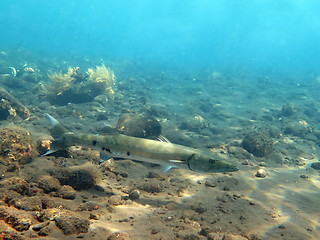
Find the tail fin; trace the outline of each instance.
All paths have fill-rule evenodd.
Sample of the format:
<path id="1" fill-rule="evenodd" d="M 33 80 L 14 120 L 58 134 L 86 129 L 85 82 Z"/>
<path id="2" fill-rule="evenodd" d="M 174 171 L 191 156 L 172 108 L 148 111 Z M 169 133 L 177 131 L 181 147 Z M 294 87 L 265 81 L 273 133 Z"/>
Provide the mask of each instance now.
<path id="1" fill-rule="evenodd" d="M 60 122 L 50 115 L 46 113 L 46 115 L 50 121 L 51 126 L 50 132 L 52 136 L 54 139 L 58 139 L 61 135 L 67 132 L 70 132 L 67 128 L 63 126 Z"/>

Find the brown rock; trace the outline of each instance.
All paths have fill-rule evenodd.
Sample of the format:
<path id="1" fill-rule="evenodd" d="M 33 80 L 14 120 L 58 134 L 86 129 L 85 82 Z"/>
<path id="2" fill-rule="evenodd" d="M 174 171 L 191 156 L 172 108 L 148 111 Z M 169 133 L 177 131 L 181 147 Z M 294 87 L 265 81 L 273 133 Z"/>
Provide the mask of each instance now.
<path id="1" fill-rule="evenodd" d="M 33 142 L 30 134 L 27 130 L 20 128 L 16 128 L 13 127 L 9 128 L 4 128 L 0 129 L 0 154 L 3 158 L 0 159 L 0 162 L 6 165 L 12 163 L 16 161 L 20 163 L 20 164 L 24 164 L 30 162 L 33 157 L 35 156 L 33 148 Z"/>
<path id="2" fill-rule="evenodd" d="M 56 191 L 61 188 L 61 185 L 58 179 L 52 176 L 46 175 L 38 178 L 37 183 L 39 188 L 43 189 L 45 193 L 49 193 L 51 192 Z"/>
<path id="3" fill-rule="evenodd" d="M 42 209 L 42 203 L 40 198 L 38 197 L 24 197 L 20 198 L 15 198 L 10 201 L 10 204 L 19 209 L 25 210 L 28 211 L 38 211 Z"/>
<path id="4" fill-rule="evenodd" d="M 31 224 L 31 219 L 30 219 L 23 213 L 13 208 L 4 206 L 0 206 L 0 218 L 10 225 L 15 229 L 18 231 L 24 231 L 29 229 Z"/>
<path id="5" fill-rule="evenodd" d="M 110 197 L 108 201 L 109 204 L 114 205 L 119 205 L 123 202 L 120 200 L 122 200 L 120 195 L 114 195 Z"/>
<path id="6" fill-rule="evenodd" d="M 60 197 L 64 199 L 75 199 L 76 197 L 76 193 L 77 193 L 75 189 L 72 187 L 68 185 L 63 185 L 58 191 L 55 196 Z"/>
<path id="7" fill-rule="evenodd" d="M 80 217 L 76 215 L 69 211 L 66 211 L 62 212 L 57 216 L 55 218 L 56 225 L 62 230 L 65 235 L 75 234 L 84 233 L 88 232 L 88 231 L 90 224 L 89 220 Z"/>
<path id="8" fill-rule="evenodd" d="M 80 210 L 85 211 L 91 211 L 99 209 L 99 207 L 100 207 L 98 203 L 91 201 L 87 201 L 89 202 L 85 202 L 85 203 L 80 205 Z"/>
<path id="9" fill-rule="evenodd" d="M 50 209 L 45 209 L 41 211 L 40 212 L 38 216 L 37 215 L 38 220 L 43 222 L 46 221 L 52 221 L 61 214 L 62 210 L 57 208 L 52 208 Z"/>
<path id="10" fill-rule="evenodd" d="M 5 179 L 1 181 L 0 182 L 0 188 L 7 188 L 7 189 L 15 191 L 21 194 L 25 194 L 25 195 L 29 193 L 30 187 L 29 183 L 25 180 L 21 178 L 17 177 L 10 177 L 12 178 Z"/>
<path id="11" fill-rule="evenodd" d="M 18 193 L 12 190 L 8 190 L 5 188 L 0 188 L 0 200 L 5 202 L 7 203 L 12 200 L 12 199 L 21 197 L 22 196 Z"/>

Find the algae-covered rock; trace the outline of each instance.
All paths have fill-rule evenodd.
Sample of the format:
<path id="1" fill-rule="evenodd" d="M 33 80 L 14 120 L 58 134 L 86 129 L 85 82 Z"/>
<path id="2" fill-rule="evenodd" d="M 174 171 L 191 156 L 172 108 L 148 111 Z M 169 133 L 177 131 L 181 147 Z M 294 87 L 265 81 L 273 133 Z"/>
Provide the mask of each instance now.
<path id="1" fill-rule="evenodd" d="M 66 211 L 62 212 L 57 216 L 55 218 L 56 225 L 62 230 L 65 235 L 84 233 L 88 232 L 90 224 L 90 221 L 86 219 L 80 217 L 74 214 L 73 212 L 69 211 Z"/>
<path id="2" fill-rule="evenodd" d="M 51 174 L 59 180 L 61 184 L 70 186 L 77 190 L 87 189 L 91 187 L 92 187 L 100 182 L 102 178 L 102 174 L 96 165 L 95 165 L 91 163 L 87 163 L 82 165 L 55 169 L 50 171 Z"/>
<path id="3" fill-rule="evenodd" d="M 20 128 L 4 128 L 0 130 L 0 163 L 7 165 L 15 161 L 17 161 L 22 164 L 28 163 L 34 155 L 33 146 L 31 135 L 27 130 Z"/>
<path id="4" fill-rule="evenodd" d="M 287 125 L 283 130 L 285 134 L 289 134 L 300 137 L 304 137 L 307 134 L 313 132 L 313 130 L 312 128 L 306 121 L 302 120 L 301 121 L 292 123 Z"/>
<path id="5" fill-rule="evenodd" d="M 10 207 L 2 206 L 0 206 L 0 219 L 3 220 L 10 225 L 15 229 L 18 231 L 24 231 L 29 229 L 32 222 L 32 220 L 26 215 L 22 212 Z"/>
<path id="6" fill-rule="evenodd" d="M 27 195 L 30 191 L 30 187 L 29 183 L 25 180 L 19 177 L 12 177 L 0 181 L 0 188 L 5 188 L 8 190 L 12 190 L 20 194 Z"/>
<path id="7" fill-rule="evenodd" d="M 160 124 L 154 117 L 146 115 L 132 114 L 123 114 L 120 118 L 117 125 L 117 130 L 121 133 L 130 136 L 144 138 L 153 138 L 157 137 L 162 134 L 161 133 L 161 126 Z"/>
<path id="8" fill-rule="evenodd" d="M 79 67 L 69 68 L 67 73 L 58 72 L 50 74 L 49 77 L 51 81 L 46 87 L 48 91 L 46 95 L 47 98 L 51 103 L 61 105 L 65 105 L 69 103 L 81 103 L 90 102 L 98 96 L 103 94 L 107 96 L 107 100 L 113 100 L 115 92 L 115 76 L 112 70 L 111 70 L 103 65 L 95 68 L 96 69 L 91 68 L 85 73 L 81 71 Z"/>
<path id="9" fill-rule="evenodd" d="M 254 132 L 246 135 L 242 142 L 242 144 L 243 148 L 257 157 L 263 157 L 272 152 L 273 148 L 273 142 L 271 138 L 265 134 L 263 133 L 258 133 Z"/>
<path id="10" fill-rule="evenodd" d="M 37 183 L 38 187 L 42 189 L 46 193 L 50 193 L 50 192 L 59 190 L 61 187 L 61 185 L 58 179 L 52 176 L 46 175 L 38 178 Z"/>
<path id="11" fill-rule="evenodd" d="M 281 111 L 281 115 L 284 116 L 288 117 L 293 115 L 294 113 L 293 107 L 289 104 L 285 104 L 284 106 L 283 104 Z"/>

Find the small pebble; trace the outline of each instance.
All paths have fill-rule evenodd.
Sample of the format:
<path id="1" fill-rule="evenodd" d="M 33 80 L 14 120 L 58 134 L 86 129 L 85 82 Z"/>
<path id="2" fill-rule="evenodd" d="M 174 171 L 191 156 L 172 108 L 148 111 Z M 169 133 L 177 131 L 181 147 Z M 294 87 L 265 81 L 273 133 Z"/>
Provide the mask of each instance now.
<path id="1" fill-rule="evenodd" d="M 268 165 L 264 162 L 260 162 L 259 161 L 258 166 L 261 166 L 264 167 Z"/>
<path id="2" fill-rule="evenodd" d="M 154 234 L 152 235 L 159 233 L 161 231 L 159 229 L 155 229 L 155 228 L 151 230 L 151 234 Z"/>
<path id="3" fill-rule="evenodd" d="M 243 161 L 242 164 L 243 165 L 249 165 L 249 161 L 247 159 Z"/>
<path id="4" fill-rule="evenodd" d="M 264 169 L 261 169 L 257 170 L 257 171 L 255 175 L 257 177 L 261 178 L 265 178 L 267 174 L 267 173 Z"/>

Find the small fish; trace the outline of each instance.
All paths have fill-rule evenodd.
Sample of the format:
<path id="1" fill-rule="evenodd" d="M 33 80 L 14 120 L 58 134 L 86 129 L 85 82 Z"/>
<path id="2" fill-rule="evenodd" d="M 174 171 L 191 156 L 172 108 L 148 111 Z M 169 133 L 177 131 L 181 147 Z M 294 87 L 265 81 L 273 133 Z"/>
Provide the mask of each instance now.
<path id="1" fill-rule="evenodd" d="M 70 131 L 57 120 L 48 114 L 46 114 L 50 121 L 52 126 L 50 130 L 51 134 L 54 139 L 52 146 L 53 150 L 59 150 L 70 146 L 77 145 L 89 147 L 100 151 L 102 155 L 108 155 L 108 157 L 129 159 L 164 165 L 167 170 L 173 167 L 184 168 L 199 172 L 233 172 L 238 170 L 234 165 L 225 161 L 210 153 L 193 148 L 171 143 L 167 141 L 164 137 L 160 137 L 159 141 L 134 137 L 124 135 L 116 133 L 116 134 L 97 135 L 93 134 L 75 133 Z"/>

